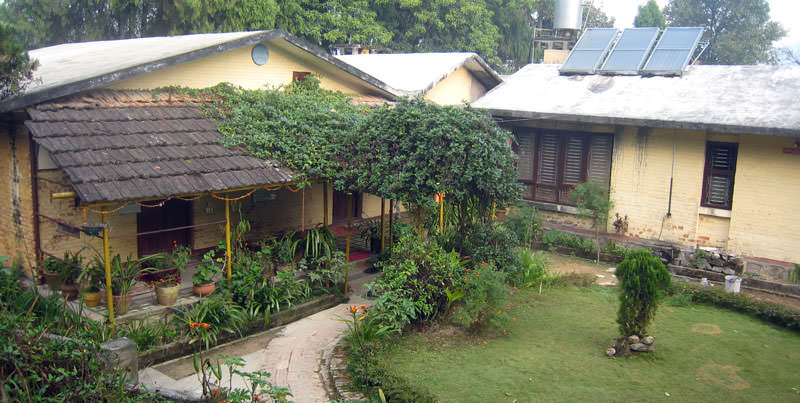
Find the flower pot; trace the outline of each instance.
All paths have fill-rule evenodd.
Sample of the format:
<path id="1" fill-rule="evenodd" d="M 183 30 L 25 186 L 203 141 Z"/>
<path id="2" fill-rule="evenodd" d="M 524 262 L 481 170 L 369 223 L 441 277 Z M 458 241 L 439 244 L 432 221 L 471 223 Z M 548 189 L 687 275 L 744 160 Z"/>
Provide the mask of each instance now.
<path id="1" fill-rule="evenodd" d="M 79 292 L 76 284 L 63 284 L 63 282 L 60 286 L 62 296 L 67 300 L 75 300 L 77 297 Z"/>
<path id="2" fill-rule="evenodd" d="M 202 297 L 206 296 L 210 294 L 214 291 L 216 287 L 215 282 L 211 282 L 213 283 L 197 285 L 193 285 L 193 292 L 197 295 L 198 295 Z"/>
<path id="3" fill-rule="evenodd" d="M 121 296 L 113 295 L 113 299 L 114 309 L 116 315 L 123 315 L 129 311 L 131 300 L 131 294 L 126 294 Z"/>
<path id="4" fill-rule="evenodd" d="M 44 277 L 48 286 L 52 292 L 60 289 L 61 281 L 59 274 L 55 273 L 44 272 Z"/>
<path id="5" fill-rule="evenodd" d="M 95 307 L 99 305 L 102 296 L 101 292 L 97 291 L 84 291 L 81 293 L 85 304 L 88 307 Z"/>
<path id="6" fill-rule="evenodd" d="M 178 294 L 180 286 L 178 283 L 165 283 L 168 284 L 173 284 L 171 285 L 162 285 L 160 284 L 155 287 L 156 296 L 159 304 L 165 306 L 169 306 L 174 304 L 178 298 Z"/>

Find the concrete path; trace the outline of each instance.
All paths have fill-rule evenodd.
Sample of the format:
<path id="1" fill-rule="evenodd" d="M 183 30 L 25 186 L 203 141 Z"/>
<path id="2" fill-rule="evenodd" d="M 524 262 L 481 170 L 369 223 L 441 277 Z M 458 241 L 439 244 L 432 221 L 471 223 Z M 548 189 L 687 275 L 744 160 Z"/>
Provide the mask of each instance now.
<path id="1" fill-rule="evenodd" d="M 299 403 L 329 401 L 321 373 L 321 364 L 323 352 L 338 343 L 347 324 L 338 320 L 349 317 L 348 308 L 352 305 L 369 305 L 369 301 L 358 295 L 364 283 L 371 280 L 373 276 L 359 273 L 353 280 L 351 298 L 347 304 L 342 304 L 281 327 L 231 343 L 211 349 L 208 353 L 211 357 L 223 355 L 243 358 L 246 363 L 242 370 L 250 372 L 259 370 L 271 373 L 270 383 L 288 388 L 294 396 L 290 399 Z M 201 385 L 194 371 L 191 357 L 185 357 L 144 369 L 139 372 L 140 383 L 151 390 L 163 388 L 185 392 L 191 396 L 199 397 L 202 393 Z M 241 379 L 233 378 L 233 387 L 249 388 Z M 227 380 L 227 373 L 222 377 Z M 222 385 L 227 386 L 227 381 Z"/>

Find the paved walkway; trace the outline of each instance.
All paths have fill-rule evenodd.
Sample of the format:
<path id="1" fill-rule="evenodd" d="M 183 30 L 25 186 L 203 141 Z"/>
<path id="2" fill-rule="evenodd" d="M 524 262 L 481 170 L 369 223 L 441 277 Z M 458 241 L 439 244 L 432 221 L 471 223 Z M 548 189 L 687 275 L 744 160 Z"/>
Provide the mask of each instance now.
<path id="1" fill-rule="evenodd" d="M 214 356 L 226 355 L 243 358 L 246 363 L 243 370 L 251 372 L 259 370 L 271 373 L 270 383 L 288 388 L 293 395 L 292 400 L 299 403 L 324 402 L 329 401 L 321 373 L 322 354 L 339 341 L 347 324 L 338 320 L 349 316 L 348 307 L 370 303 L 358 294 L 365 283 L 374 277 L 365 275 L 353 281 L 353 292 L 348 304 L 342 304 L 281 327 L 209 350 L 209 355 Z M 139 382 L 151 390 L 163 388 L 186 392 L 192 396 L 199 397 L 202 392 L 200 383 L 194 371 L 191 356 L 167 362 L 139 371 Z M 243 381 L 234 376 L 233 387 L 247 387 Z M 222 377 L 227 380 L 227 373 Z"/>

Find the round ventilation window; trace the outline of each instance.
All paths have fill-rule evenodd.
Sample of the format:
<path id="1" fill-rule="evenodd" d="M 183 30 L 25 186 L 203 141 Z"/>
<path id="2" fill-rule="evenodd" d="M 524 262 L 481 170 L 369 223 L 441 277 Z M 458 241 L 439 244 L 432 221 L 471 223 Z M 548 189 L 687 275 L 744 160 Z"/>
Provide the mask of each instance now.
<path id="1" fill-rule="evenodd" d="M 260 66 L 266 64 L 269 57 L 269 53 L 268 48 L 262 44 L 258 44 L 253 47 L 251 55 L 252 55 L 252 59 L 255 64 Z"/>

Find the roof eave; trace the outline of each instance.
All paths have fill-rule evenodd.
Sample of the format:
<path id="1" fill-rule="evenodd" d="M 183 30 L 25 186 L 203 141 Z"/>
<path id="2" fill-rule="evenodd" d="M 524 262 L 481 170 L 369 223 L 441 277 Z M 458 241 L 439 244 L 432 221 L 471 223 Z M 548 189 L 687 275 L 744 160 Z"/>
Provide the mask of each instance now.
<path id="1" fill-rule="evenodd" d="M 534 121 L 549 120 L 568 122 L 645 127 L 704 131 L 708 130 L 720 133 L 765 135 L 774 136 L 786 136 L 795 137 L 800 136 L 800 128 L 796 129 L 754 126 L 719 124 L 703 122 L 673 121 L 665 120 L 585 115 L 549 113 L 475 107 L 487 110 L 494 116 L 506 118 L 521 119 Z"/>

